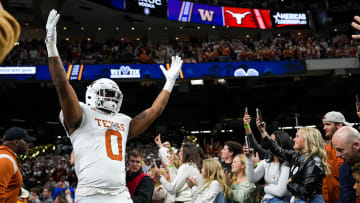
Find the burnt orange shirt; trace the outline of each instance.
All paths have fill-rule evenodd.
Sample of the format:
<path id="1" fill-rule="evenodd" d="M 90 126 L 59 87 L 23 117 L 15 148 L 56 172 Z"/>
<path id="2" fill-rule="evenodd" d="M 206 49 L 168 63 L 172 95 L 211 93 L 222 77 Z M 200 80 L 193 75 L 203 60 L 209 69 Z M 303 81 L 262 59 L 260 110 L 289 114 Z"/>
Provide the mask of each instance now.
<path id="1" fill-rule="evenodd" d="M 340 190 L 339 175 L 340 167 L 343 163 L 343 159 L 339 158 L 336 157 L 336 150 L 334 149 L 332 145 L 332 141 L 330 139 L 330 143 L 326 145 L 326 150 L 328 157 L 328 164 L 330 165 L 331 173 L 331 174 L 326 176 L 323 180 L 322 194 L 326 203 L 336 203 L 339 199 Z"/>
<path id="2" fill-rule="evenodd" d="M 20 171 L 20 169 L 17 163 L 15 153 L 9 148 L 5 146 L 1 145 L 0 146 L 0 199 L 0 203 L 16 203 L 17 199 L 22 183 L 22 177 Z M 6 155 L 12 157 L 14 164 L 9 158 L 5 157 Z M 16 167 L 15 169 L 14 165 L 15 163 Z M 14 171 L 17 170 L 16 172 Z"/>

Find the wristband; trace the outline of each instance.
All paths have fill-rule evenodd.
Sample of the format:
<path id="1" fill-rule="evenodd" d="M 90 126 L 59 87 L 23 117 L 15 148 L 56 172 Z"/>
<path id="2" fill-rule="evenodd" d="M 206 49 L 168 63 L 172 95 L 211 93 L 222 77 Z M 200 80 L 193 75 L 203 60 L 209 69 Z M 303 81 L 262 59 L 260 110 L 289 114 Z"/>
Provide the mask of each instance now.
<path id="1" fill-rule="evenodd" d="M 259 162 L 255 164 L 254 167 L 255 168 L 261 163 Z"/>
<path id="2" fill-rule="evenodd" d="M 168 168 L 173 168 L 174 166 L 173 165 L 169 165 Z"/>
<path id="3" fill-rule="evenodd" d="M 246 125 L 244 125 L 244 127 L 245 129 L 250 128 L 250 125 L 248 124 Z"/>
<path id="4" fill-rule="evenodd" d="M 55 43 L 46 43 L 47 50 L 48 54 L 48 58 L 49 57 L 59 56 L 57 48 Z"/>
<path id="5" fill-rule="evenodd" d="M 163 90 L 165 90 L 169 92 L 170 94 L 172 90 L 175 83 L 175 80 L 167 80 L 163 88 Z"/>

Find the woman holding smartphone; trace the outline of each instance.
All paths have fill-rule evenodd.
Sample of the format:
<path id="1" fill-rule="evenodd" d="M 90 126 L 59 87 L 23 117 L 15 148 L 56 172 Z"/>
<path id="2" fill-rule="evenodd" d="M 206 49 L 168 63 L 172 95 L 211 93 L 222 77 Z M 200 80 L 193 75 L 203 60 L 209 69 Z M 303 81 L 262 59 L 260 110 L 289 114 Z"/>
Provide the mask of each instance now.
<path id="1" fill-rule="evenodd" d="M 256 147 L 258 151 L 262 154 L 268 154 L 263 156 L 267 157 L 267 159 L 262 160 L 254 170 L 252 157 L 248 150 L 248 146 L 244 146 L 243 152 L 246 157 L 246 174 L 249 182 L 255 183 L 264 178 L 265 182 L 265 186 L 260 189 L 262 194 L 264 194 L 262 201 L 264 203 L 270 203 L 274 202 L 279 203 L 284 202 L 288 202 L 290 198 L 289 193 L 286 188 L 290 170 L 289 163 L 283 159 L 279 158 L 271 153 L 270 151 L 267 151 L 259 147 Z M 280 131 L 276 131 L 271 134 L 271 139 L 275 142 L 281 147 L 288 150 L 292 150 L 293 144 L 291 138 L 286 132 Z M 246 138 L 252 137 L 254 144 L 258 145 L 258 144 L 253 136 L 250 126 L 250 116 L 246 112 L 243 118 L 244 125 L 248 127 L 247 129 L 245 126 L 246 132 Z M 250 143 L 250 140 L 246 142 Z"/>
<path id="2" fill-rule="evenodd" d="M 290 177 L 287 182 L 287 190 L 292 194 L 291 202 L 300 203 L 310 202 L 311 203 L 323 203 L 325 202 L 322 196 L 322 190 L 323 178 L 330 173 L 329 165 L 327 162 L 327 155 L 325 149 L 325 143 L 319 130 L 308 127 L 303 127 L 298 130 L 294 139 L 294 150 L 287 150 L 282 148 L 273 141 L 265 130 L 266 126 L 265 122 L 260 123 L 259 119 L 257 119 L 257 126 L 265 143 L 272 153 L 278 157 L 290 163 Z"/>

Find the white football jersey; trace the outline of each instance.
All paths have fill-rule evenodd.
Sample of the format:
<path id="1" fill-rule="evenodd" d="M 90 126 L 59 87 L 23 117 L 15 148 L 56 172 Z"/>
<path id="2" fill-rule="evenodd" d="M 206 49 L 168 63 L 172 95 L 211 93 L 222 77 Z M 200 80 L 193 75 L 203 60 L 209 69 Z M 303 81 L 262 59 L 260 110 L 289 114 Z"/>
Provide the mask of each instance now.
<path id="1" fill-rule="evenodd" d="M 111 190 L 123 189 L 126 185 L 125 159 L 126 145 L 131 118 L 128 116 L 120 113 L 116 114 L 107 114 L 99 110 L 93 109 L 80 101 L 80 105 L 83 111 L 83 119 L 79 128 L 75 130 L 70 137 L 75 153 L 75 171 L 78 178 L 78 187 L 89 188 L 99 188 Z M 59 116 L 62 123 L 63 123 L 62 111 Z"/>

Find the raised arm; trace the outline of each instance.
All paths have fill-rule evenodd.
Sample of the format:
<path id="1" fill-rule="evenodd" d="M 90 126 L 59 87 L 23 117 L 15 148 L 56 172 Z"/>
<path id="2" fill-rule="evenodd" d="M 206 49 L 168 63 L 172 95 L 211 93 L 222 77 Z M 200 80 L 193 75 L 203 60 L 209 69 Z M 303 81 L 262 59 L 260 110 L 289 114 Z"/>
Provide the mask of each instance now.
<path id="1" fill-rule="evenodd" d="M 56 26 L 60 16 L 54 8 L 49 14 L 46 26 L 46 37 L 45 41 L 47 49 L 48 55 L 49 69 L 52 80 L 57 92 L 59 99 L 64 118 L 65 125 L 68 130 L 70 135 L 78 128 L 82 120 L 82 110 L 79 103 L 77 96 L 74 90 L 67 79 L 65 71 L 56 46 L 57 37 Z"/>
<path id="2" fill-rule="evenodd" d="M 291 150 L 287 150 L 282 148 L 275 143 L 276 142 L 272 140 L 266 131 L 266 123 L 264 122 L 262 122 L 262 126 L 260 126 L 260 122 L 258 118 L 257 120 L 257 126 L 264 141 L 266 145 L 269 149 L 275 156 L 280 157 L 290 163 L 292 162 L 294 157 L 297 153 L 297 152 Z"/>
<path id="3" fill-rule="evenodd" d="M 250 124 L 251 123 L 251 119 L 250 115 L 246 112 L 245 113 L 243 119 L 245 131 L 245 136 L 247 136 L 250 143 L 249 143 L 251 147 L 249 148 L 253 148 L 255 152 L 258 152 L 260 159 L 267 159 L 271 157 L 272 157 L 272 153 L 262 148 L 261 145 L 258 144 L 252 132 Z"/>
<path id="4" fill-rule="evenodd" d="M 153 103 L 151 107 L 145 110 L 133 119 L 130 124 L 130 131 L 129 138 L 133 138 L 139 135 L 145 131 L 161 114 L 165 108 L 168 102 L 171 92 L 176 80 L 183 62 L 180 57 L 176 56 L 175 58 L 173 55 L 172 59 L 171 70 L 166 70 L 161 64 L 160 67 L 166 78 L 166 82 L 163 89 L 157 97 Z"/>

